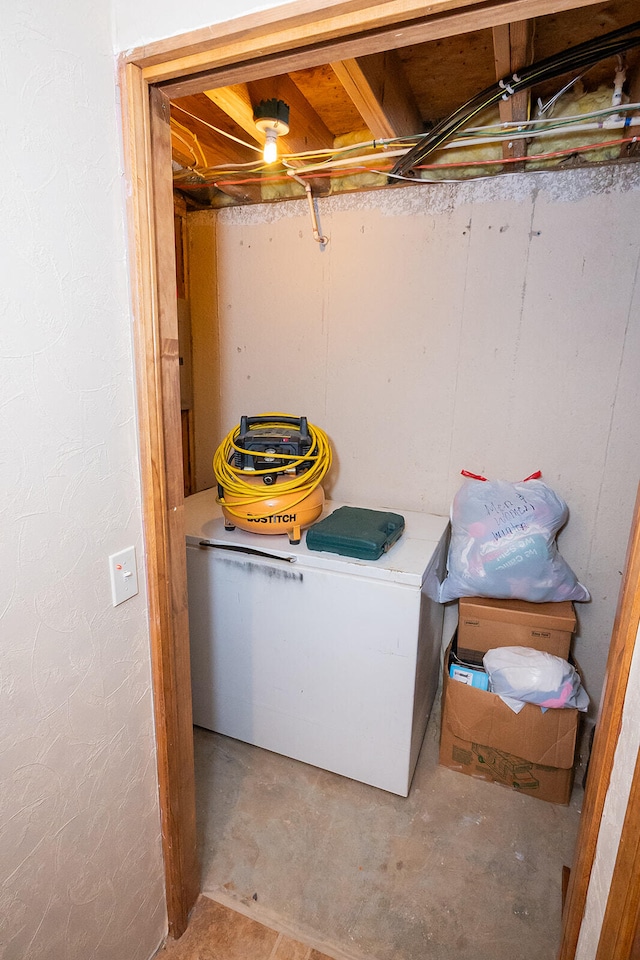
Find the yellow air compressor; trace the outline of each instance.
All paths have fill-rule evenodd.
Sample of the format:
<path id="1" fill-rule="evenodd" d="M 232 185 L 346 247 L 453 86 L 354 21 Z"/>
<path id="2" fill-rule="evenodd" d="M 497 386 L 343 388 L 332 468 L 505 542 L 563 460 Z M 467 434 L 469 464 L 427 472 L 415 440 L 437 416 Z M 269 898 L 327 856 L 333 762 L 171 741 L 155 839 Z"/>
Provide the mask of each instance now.
<path id="1" fill-rule="evenodd" d="M 331 466 L 332 454 L 326 433 L 308 422 L 306 417 L 295 417 L 278 413 L 267 413 L 253 417 L 243 416 L 240 422 L 227 436 L 216 450 L 213 461 L 213 468 L 218 487 L 218 501 L 221 505 L 227 529 L 239 528 L 261 534 L 287 534 L 291 543 L 300 543 L 301 530 L 311 525 L 321 514 L 324 504 L 324 493 L 321 482 Z"/>

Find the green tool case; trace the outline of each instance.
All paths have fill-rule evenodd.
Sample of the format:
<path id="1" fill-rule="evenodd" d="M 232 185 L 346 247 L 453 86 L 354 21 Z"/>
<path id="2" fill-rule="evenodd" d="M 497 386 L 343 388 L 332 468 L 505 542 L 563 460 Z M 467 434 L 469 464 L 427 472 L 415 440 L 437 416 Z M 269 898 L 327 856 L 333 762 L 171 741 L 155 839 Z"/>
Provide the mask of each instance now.
<path id="1" fill-rule="evenodd" d="M 348 506 L 338 508 L 331 514 L 308 529 L 306 535 L 306 547 L 314 551 L 324 551 L 366 560 L 376 560 L 394 544 L 402 534 L 404 529 L 404 518 L 398 514 Z"/>

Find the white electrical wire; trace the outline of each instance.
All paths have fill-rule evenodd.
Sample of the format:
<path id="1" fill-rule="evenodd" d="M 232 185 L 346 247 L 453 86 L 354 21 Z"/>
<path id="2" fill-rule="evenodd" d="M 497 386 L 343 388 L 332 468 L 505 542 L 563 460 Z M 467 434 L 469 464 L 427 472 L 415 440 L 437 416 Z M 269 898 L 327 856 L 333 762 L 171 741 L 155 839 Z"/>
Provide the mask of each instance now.
<path id="1" fill-rule="evenodd" d="M 629 113 L 640 110 L 640 102 L 604 108 L 582 114 L 558 118 L 541 118 L 525 121 L 517 121 L 483 125 L 468 129 L 465 136 L 445 143 L 439 149 L 447 150 L 472 146 L 493 144 L 516 139 L 535 139 L 564 132 L 568 134 L 620 129 L 640 124 L 640 116 L 620 118 L 622 112 Z M 413 138 L 390 138 L 386 140 L 365 141 L 339 149 L 316 150 L 284 155 L 281 159 L 287 173 L 295 179 L 304 174 L 348 167 L 361 166 L 364 172 L 377 172 L 368 165 L 384 159 L 403 156 L 410 146 L 392 150 L 385 149 L 389 145 L 419 139 L 420 134 Z M 247 163 L 218 165 L 206 168 L 211 171 L 245 169 L 263 165 L 262 160 Z M 327 153 L 327 159 L 314 163 L 293 167 L 289 161 L 306 157 L 315 157 Z M 383 147 L 382 152 L 353 156 L 352 151 L 362 148 Z M 416 182 L 414 178 L 395 175 L 394 179 Z M 604 122 L 587 123 L 583 121 L 604 117 Z M 240 143 L 245 143 L 229 134 L 224 134 Z M 349 156 L 340 158 L 340 154 L 349 152 Z M 259 152 L 259 148 L 251 147 Z"/>
<path id="2" fill-rule="evenodd" d="M 518 128 L 529 126 L 536 126 L 546 124 L 561 126 L 575 122 L 600 116 L 617 115 L 622 109 L 626 112 L 640 111 L 640 103 L 631 103 L 620 106 L 612 106 L 576 115 L 570 115 L 565 117 L 545 118 L 541 117 L 529 120 L 509 121 L 467 129 L 466 134 L 477 132 L 481 133 L 487 130 Z"/>
<path id="3" fill-rule="evenodd" d="M 579 81 L 581 80 L 585 73 L 582 73 L 572 79 L 544 104 L 542 102 L 541 98 L 538 98 L 537 105 L 537 114 L 540 119 L 544 113 L 545 113 L 553 107 L 560 97 Z"/>
<path id="4" fill-rule="evenodd" d="M 560 127 L 526 131 L 508 131 L 501 135 L 498 134 L 492 137 L 480 137 L 462 140 L 453 140 L 443 145 L 439 148 L 444 150 L 457 148 L 500 143 L 507 140 L 524 139 L 532 139 L 552 135 L 557 135 L 559 130 L 569 133 L 589 132 L 625 128 L 640 124 L 640 116 L 610 123 L 605 127 L 600 124 L 592 124 L 570 125 L 568 130 L 564 124 Z M 370 154 L 317 164 L 312 164 L 297 168 L 298 175 L 343 167 L 358 166 L 380 161 L 381 156 Z M 387 151 L 382 155 L 385 159 L 404 155 L 408 151 L 403 150 Z M 400 179 L 414 179 L 401 177 Z"/>
<path id="5" fill-rule="evenodd" d="M 262 154 L 262 148 L 256 145 L 243 140 L 219 128 L 200 117 L 196 116 L 174 102 L 173 101 L 172 107 L 179 110 L 193 119 L 201 123 L 223 136 L 244 146 L 261 154 Z"/>
<path id="6" fill-rule="evenodd" d="M 447 149 L 499 142 L 504 140 L 531 139 L 552 135 L 556 136 L 561 132 L 568 134 L 587 132 L 614 130 L 640 124 L 640 116 L 625 120 L 613 121 L 605 125 L 599 123 L 568 125 L 564 124 L 545 129 L 524 131 L 509 131 L 506 135 L 498 137 L 481 137 L 470 139 L 463 139 L 444 144 L 440 149 Z"/>

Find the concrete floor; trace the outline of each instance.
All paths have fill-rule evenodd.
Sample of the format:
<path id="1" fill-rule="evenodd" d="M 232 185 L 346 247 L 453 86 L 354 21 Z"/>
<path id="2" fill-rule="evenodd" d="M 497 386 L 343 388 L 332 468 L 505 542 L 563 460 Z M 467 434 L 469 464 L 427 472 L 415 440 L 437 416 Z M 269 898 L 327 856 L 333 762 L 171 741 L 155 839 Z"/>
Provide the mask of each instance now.
<path id="1" fill-rule="evenodd" d="M 402 798 L 198 728 L 195 732 L 198 821 L 203 892 L 212 899 L 330 956 L 347 960 L 526 960 L 554 960 L 559 942 L 563 864 L 571 865 L 583 792 L 576 786 L 570 807 L 554 805 L 438 767 L 439 709 L 434 707 L 409 797 Z"/>

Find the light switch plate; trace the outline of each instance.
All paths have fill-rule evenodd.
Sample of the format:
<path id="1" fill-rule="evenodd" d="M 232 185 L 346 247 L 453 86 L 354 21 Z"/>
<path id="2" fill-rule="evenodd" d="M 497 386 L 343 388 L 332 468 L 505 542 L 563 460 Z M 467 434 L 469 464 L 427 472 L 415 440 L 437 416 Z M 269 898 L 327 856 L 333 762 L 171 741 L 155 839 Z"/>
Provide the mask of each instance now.
<path id="1" fill-rule="evenodd" d="M 135 547 L 131 546 L 109 557 L 109 563 L 112 593 L 112 601 L 114 606 L 118 605 L 137 594 L 138 588 Z"/>

